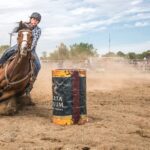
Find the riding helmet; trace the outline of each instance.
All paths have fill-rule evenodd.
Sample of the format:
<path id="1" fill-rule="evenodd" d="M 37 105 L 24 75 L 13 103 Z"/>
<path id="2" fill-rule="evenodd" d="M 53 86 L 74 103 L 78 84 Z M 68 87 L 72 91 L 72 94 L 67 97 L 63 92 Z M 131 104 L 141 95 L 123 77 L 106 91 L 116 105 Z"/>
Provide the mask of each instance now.
<path id="1" fill-rule="evenodd" d="M 41 19 L 41 15 L 37 12 L 33 12 L 30 17 L 30 18 L 34 18 L 37 19 L 40 23 Z"/>

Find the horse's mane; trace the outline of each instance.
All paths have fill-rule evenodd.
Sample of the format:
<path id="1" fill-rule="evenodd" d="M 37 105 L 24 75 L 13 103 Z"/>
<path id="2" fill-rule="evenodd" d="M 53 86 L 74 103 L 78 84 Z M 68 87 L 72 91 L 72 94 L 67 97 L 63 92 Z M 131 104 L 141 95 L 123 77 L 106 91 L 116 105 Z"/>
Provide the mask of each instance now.
<path id="1" fill-rule="evenodd" d="M 30 22 L 25 22 L 21 21 L 16 23 L 19 25 L 16 25 L 18 26 L 13 29 L 13 33 L 19 32 L 21 30 L 27 29 L 32 30 L 34 28 L 28 23 Z"/>

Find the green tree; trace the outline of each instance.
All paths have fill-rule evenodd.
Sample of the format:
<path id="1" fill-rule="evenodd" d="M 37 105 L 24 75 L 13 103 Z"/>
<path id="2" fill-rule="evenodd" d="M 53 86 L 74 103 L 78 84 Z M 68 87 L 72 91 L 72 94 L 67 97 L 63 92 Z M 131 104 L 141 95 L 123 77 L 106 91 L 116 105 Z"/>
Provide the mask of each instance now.
<path id="1" fill-rule="evenodd" d="M 135 52 L 129 52 L 127 55 L 128 58 L 131 59 L 136 59 L 137 57 Z"/>
<path id="2" fill-rule="evenodd" d="M 144 51 L 144 52 L 140 54 L 140 58 L 139 59 L 149 58 L 148 59 L 150 58 L 150 50 L 146 50 L 148 51 Z"/>
<path id="3" fill-rule="evenodd" d="M 92 44 L 84 43 L 76 44 L 76 43 L 70 46 L 70 54 L 72 58 L 75 57 L 76 58 L 80 58 L 84 59 L 85 57 L 85 59 L 89 57 L 90 56 L 97 56 L 98 55 L 96 51 L 97 51 L 93 46 Z"/>
<path id="4" fill-rule="evenodd" d="M 109 52 L 104 55 L 102 56 L 105 57 L 115 57 L 117 55 L 113 52 Z"/>
<path id="5" fill-rule="evenodd" d="M 118 51 L 117 54 L 119 57 L 125 57 L 125 55 L 122 51 Z"/>

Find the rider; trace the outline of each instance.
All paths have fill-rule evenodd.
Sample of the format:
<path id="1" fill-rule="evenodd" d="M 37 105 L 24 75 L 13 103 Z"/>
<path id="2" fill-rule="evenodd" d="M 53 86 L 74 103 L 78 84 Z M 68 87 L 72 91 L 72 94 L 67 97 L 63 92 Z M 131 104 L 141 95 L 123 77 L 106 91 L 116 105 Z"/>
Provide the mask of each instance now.
<path id="1" fill-rule="evenodd" d="M 30 28 L 32 30 L 32 34 L 33 38 L 31 49 L 33 55 L 35 59 L 34 58 L 35 70 L 35 76 L 36 78 L 41 67 L 40 61 L 37 55 L 35 50 L 36 50 L 37 43 L 39 38 L 40 38 L 41 34 L 41 30 L 39 26 L 38 28 L 38 25 L 41 20 L 41 15 L 37 12 L 33 12 L 30 17 L 30 18 L 29 22 L 23 22 L 23 25 L 26 27 Z M 8 59 L 9 58 L 17 51 L 18 47 L 18 45 L 16 44 L 5 51 L 0 60 L 0 65 L 4 64 Z M 15 28 L 14 29 L 12 33 L 15 33 L 19 31 L 20 30 L 20 26 L 19 26 Z M 28 88 L 28 95 L 29 93 L 31 89 L 32 88 Z"/>

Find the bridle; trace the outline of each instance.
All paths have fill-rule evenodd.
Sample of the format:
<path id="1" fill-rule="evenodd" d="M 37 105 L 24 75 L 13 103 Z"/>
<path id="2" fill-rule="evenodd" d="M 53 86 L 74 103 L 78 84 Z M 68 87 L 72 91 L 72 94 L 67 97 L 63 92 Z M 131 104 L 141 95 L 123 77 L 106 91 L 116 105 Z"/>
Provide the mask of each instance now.
<path id="1" fill-rule="evenodd" d="M 25 30 L 20 30 L 18 34 L 17 43 L 18 41 L 18 47 L 20 51 L 20 55 L 23 57 L 26 56 L 28 51 L 31 51 L 32 37 L 32 31 L 28 29 L 23 29 Z"/>
<path id="2" fill-rule="evenodd" d="M 32 31 L 30 30 L 20 30 L 18 34 L 17 43 L 18 41 L 18 49 L 20 53 L 20 56 L 23 57 L 27 56 L 27 52 L 31 51 L 32 37 Z M 5 81 L 6 79 L 7 84 L 4 88 L 4 90 L 13 85 L 19 84 L 20 83 L 24 81 L 30 77 L 31 80 L 33 80 L 34 76 L 34 72 L 33 61 L 31 58 L 30 62 L 31 70 L 26 76 L 21 79 L 20 80 L 11 82 L 8 77 L 8 67 L 9 63 L 7 63 L 4 69 L 5 77 Z M 22 40 L 21 38 L 22 36 Z M 31 39 L 28 39 L 29 38 Z"/>

